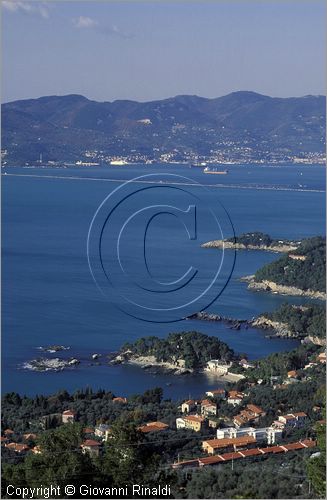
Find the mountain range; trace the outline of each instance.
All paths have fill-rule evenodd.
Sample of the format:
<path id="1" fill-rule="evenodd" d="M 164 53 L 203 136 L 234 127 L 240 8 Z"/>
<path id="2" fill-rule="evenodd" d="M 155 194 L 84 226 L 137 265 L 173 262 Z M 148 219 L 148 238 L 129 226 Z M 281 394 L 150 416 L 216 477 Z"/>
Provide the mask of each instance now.
<path id="1" fill-rule="evenodd" d="M 118 100 L 111 102 L 97 102 L 80 95 L 49 96 L 6 103 L 2 105 L 2 148 L 5 152 L 7 164 L 18 164 L 37 161 L 41 154 L 43 161 L 74 161 L 90 158 L 103 161 L 116 156 L 139 159 L 168 159 L 177 160 L 203 158 L 232 159 L 236 157 L 262 160 L 289 158 L 299 155 L 322 154 L 325 148 L 326 96 L 314 96 L 275 98 L 248 91 L 241 91 L 212 99 L 189 95 L 181 95 L 167 99 L 148 102 L 139 102 L 127 100 Z"/>

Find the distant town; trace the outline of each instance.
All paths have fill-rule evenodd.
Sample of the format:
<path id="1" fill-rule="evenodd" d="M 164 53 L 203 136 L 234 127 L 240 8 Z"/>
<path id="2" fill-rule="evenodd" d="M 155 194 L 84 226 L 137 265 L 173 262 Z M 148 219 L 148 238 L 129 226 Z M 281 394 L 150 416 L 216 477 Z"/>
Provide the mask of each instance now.
<path id="1" fill-rule="evenodd" d="M 1 158 L 2 166 L 33 166 L 56 167 L 84 167 L 113 166 L 123 166 L 133 164 L 181 164 L 188 165 L 192 167 L 206 167 L 207 165 L 260 164 L 264 165 L 269 164 L 302 164 L 306 165 L 317 164 L 326 164 L 326 153 L 306 152 L 295 155 L 280 152 L 260 151 L 250 147 L 245 147 L 232 142 L 225 142 L 223 148 L 218 151 L 214 151 L 209 155 L 200 155 L 195 152 L 174 150 L 172 151 L 163 152 L 158 149 L 154 150 L 152 155 L 134 151 L 119 155 L 114 155 L 102 150 L 87 150 L 81 153 L 75 161 L 70 160 L 56 160 L 50 159 L 41 153 L 34 161 L 10 161 L 11 153 L 9 149 L 1 149 Z"/>

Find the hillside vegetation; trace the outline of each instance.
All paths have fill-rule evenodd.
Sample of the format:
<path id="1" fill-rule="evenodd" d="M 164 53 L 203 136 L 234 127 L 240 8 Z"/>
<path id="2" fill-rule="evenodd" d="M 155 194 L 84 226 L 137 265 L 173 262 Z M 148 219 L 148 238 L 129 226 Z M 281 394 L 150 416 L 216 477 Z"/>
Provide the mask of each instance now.
<path id="1" fill-rule="evenodd" d="M 298 288 L 302 290 L 310 290 L 322 292 L 326 292 L 326 239 L 319 236 L 303 240 L 297 249 L 291 253 L 283 256 L 277 260 L 264 266 L 255 273 L 255 282 L 270 281 L 279 285 L 290 286 Z M 295 256 L 303 256 L 306 260 L 296 260 Z"/>
<path id="2" fill-rule="evenodd" d="M 269 313 L 264 313 L 263 316 L 273 321 L 281 322 L 287 324 L 290 331 L 297 336 L 310 336 L 314 337 L 325 338 L 326 332 L 326 311 L 325 306 L 319 305 L 315 305 L 297 306 L 286 303 L 281 305 L 281 307 L 274 311 Z"/>

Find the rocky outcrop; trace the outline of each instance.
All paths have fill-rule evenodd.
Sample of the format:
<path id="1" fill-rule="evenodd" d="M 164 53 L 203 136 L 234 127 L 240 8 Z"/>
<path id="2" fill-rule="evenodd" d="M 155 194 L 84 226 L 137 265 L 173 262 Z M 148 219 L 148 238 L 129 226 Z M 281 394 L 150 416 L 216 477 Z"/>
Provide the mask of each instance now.
<path id="1" fill-rule="evenodd" d="M 252 320 L 251 324 L 253 327 L 270 330 L 274 331 L 274 336 L 282 337 L 286 338 L 291 337 L 297 337 L 297 334 L 291 332 L 287 323 L 273 321 L 268 318 L 264 316 L 260 316 L 253 320 Z"/>
<path id="2" fill-rule="evenodd" d="M 258 250 L 274 252 L 285 253 L 296 250 L 298 248 L 294 245 L 280 244 L 274 244 L 269 246 L 265 245 L 250 245 L 252 244 L 246 245 L 241 243 L 237 243 L 221 240 L 215 240 L 204 243 L 200 246 L 203 248 L 213 248 L 224 249 L 247 250 Z"/>
<path id="3" fill-rule="evenodd" d="M 315 299 L 326 300 L 326 293 L 320 291 L 308 290 L 303 290 L 292 286 L 280 285 L 274 282 L 266 280 L 259 282 L 255 280 L 255 275 L 244 277 L 240 280 L 248 282 L 248 289 L 255 291 L 264 291 L 284 295 L 297 296 L 301 296 Z"/>
<path id="4" fill-rule="evenodd" d="M 185 367 L 179 365 L 177 360 L 175 363 L 166 361 L 157 361 L 155 356 L 151 355 L 147 356 L 138 356 L 129 352 L 120 353 L 111 360 L 110 364 L 127 364 L 136 365 L 146 370 L 154 368 L 159 371 L 168 372 L 177 375 L 185 375 L 190 373 L 194 373 L 192 369 L 185 369 Z"/>
<path id="5" fill-rule="evenodd" d="M 215 322 L 222 322 L 228 325 L 230 329 L 232 329 L 239 330 L 242 325 L 248 326 L 248 321 L 246 320 L 242 320 L 224 317 L 221 316 L 217 314 L 204 312 L 202 311 L 203 312 L 198 312 L 192 315 L 185 319 L 208 321 Z"/>
<path id="6" fill-rule="evenodd" d="M 81 362 L 75 358 L 71 358 L 66 360 L 58 358 L 38 358 L 27 362 L 23 364 L 23 368 L 34 371 L 61 371 L 67 368 L 72 368 L 78 365 Z"/>
<path id="7" fill-rule="evenodd" d="M 314 344 L 320 346 L 326 346 L 326 338 L 322 338 L 315 336 L 308 336 L 307 339 Z"/>

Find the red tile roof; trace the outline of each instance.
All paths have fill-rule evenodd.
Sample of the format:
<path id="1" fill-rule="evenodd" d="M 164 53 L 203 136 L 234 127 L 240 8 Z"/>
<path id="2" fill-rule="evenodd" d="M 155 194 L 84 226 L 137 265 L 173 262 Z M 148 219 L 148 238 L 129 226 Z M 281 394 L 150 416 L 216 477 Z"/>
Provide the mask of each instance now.
<path id="1" fill-rule="evenodd" d="M 285 452 L 285 448 L 284 450 L 281 446 L 270 446 L 272 447 L 260 448 L 260 450 L 264 453 L 278 453 Z"/>
<path id="2" fill-rule="evenodd" d="M 261 414 L 265 413 L 263 409 L 253 404 L 249 404 L 248 403 L 247 408 L 249 411 L 260 415 Z"/>
<path id="3" fill-rule="evenodd" d="M 201 401 L 201 406 L 214 407 L 216 408 L 216 404 L 211 401 L 210 401 L 207 399 Z"/>
<path id="4" fill-rule="evenodd" d="M 185 421 L 186 420 L 196 422 L 198 422 L 203 423 L 205 420 L 205 418 L 199 415 L 190 415 L 183 417 Z"/>
<path id="5" fill-rule="evenodd" d="M 256 438 L 251 436 L 241 436 L 243 437 L 233 438 L 226 438 L 203 441 L 203 446 L 206 442 L 206 444 L 215 449 L 224 448 L 230 446 L 241 446 L 249 444 L 253 444 L 256 443 Z"/>
<path id="6" fill-rule="evenodd" d="M 92 434 L 94 433 L 94 429 L 89 427 L 87 427 L 83 429 L 83 433 L 86 434 Z"/>
<path id="7" fill-rule="evenodd" d="M 223 459 L 225 461 L 233 460 L 237 459 L 242 458 L 241 454 L 238 452 L 232 452 L 230 453 L 226 453 L 222 455 L 220 455 Z"/>
<path id="8" fill-rule="evenodd" d="M 85 440 L 81 445 L 81 447 L 95 447 L 100 446 L 100 443 L 97 441 L 89 439 Z"/>
<path id="9" fill-rule="evenodd" d="M 228 398 L 237 399 L 242 399 L 244 398 L 244 394 L 240 392 L 233 390 L 228 392 Z"/>
<path id="10" fill-rule="evenodd" d="M 251 449 L 241 450 L 239 453 L 243 456 L 245 457 L 250 456 L 262 455 L 263 454 L 261 450 L 258 448 L 254 448 L 256 449 Z"/>
<path id="11" fill-rule="evenodd" d="M 157 422 L 150 422 L 142 426 L 138 427 L 138 431 L 139 430 L 143 433 L 147 433 L 152 432 L 161 431 L 165 430 L 169 428 L 169 425 L 159 421 L 155 421 Z"/>
<path id="12" fill-rule="evenodd" d="M 199 464 L 204 466 L 205 465 L 212 465 L 221 462 L 223 462 L 223 458 L 219 455 L 214 456 L 202 458 L 199 458 Z"/>
<path id="13" fill-rule="evenodd" d="M 14 443 L 10 443 L 6 445 L 5 444 L 6 448 L 7 448 L 13 451 L 20 453 L 24 451 L 28 451 L 30 449 L 27 445 L 13 442 Z"/>

